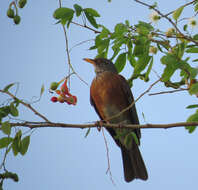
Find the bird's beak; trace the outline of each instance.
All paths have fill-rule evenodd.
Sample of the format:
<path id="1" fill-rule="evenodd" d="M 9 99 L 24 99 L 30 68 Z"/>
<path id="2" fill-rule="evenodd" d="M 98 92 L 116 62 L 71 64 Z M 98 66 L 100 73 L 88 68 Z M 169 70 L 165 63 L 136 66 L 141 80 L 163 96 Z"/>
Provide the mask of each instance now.
<path id="1" fill-rule="evenodd" d="M 95 63 L 94 59 L 84 58 L 83 60 L 92 64 L 95 65 Z"/>

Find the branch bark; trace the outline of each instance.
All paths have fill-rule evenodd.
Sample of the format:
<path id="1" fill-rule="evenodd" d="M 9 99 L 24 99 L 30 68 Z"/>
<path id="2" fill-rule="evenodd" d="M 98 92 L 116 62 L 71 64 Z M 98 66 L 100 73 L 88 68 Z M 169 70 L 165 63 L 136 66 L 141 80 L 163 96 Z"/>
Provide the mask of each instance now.
<path id="1" fill-rule="evenodd" d="M 13 127 L 26 127 L 31 129 L 38 128 L 48 128 L 46 127 L 53 128 L 78 128 L 82 129 L 89 128 L 96 128 L 98 127 L 98 123 L 102 123 L 101 122 L 96 122 L 89 124 L 71 124 L 63 123 L 45 122 L 30 122 L 26 121 L 28 122 L 21 122 L 11 123 L 9 124 Z M 148 124 L 150 123 L 140 125 L 132 124 L 125 125 L 120 123 L 121 124 L 117 124 L 103 123 L 102 124 L 103 127 L 110 128 L 121 128 L 138 129 L 136 128 L 149 129 L 154 128 L 159 129 L 163 128 L 165 129 L 177 127 L 196 126 L 198 126 L 198 122 L 178 122 L 178 123 L 160 124 Z"/>

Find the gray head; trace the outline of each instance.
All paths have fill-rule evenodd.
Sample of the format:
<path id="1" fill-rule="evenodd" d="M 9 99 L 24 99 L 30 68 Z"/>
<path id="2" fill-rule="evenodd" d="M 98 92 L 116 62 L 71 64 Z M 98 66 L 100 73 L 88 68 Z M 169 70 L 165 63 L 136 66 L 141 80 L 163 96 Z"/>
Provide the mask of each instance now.
<path id="1" fill-rule="evenodd" d="M 110 60 L 103 58 L 98 58 L 94 59 L 84 58 L 86 59 L 82 59 L 94 65 L 96 75 L 97 75 L 103 72 L 108 71 L 115 73 L 117 73 L 117 71 L 114 65 Z"/>

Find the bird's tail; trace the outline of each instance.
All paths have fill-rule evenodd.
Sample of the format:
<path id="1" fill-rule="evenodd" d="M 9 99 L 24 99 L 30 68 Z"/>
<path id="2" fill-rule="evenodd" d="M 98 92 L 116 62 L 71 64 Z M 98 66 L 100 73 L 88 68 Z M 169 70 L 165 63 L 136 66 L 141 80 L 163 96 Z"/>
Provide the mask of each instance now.
<path id="1" fill-rule="evenodd" d="M 133 141 L 132 148 L 128 150 L 126 147 L 122 146 L 121 148 L 123 163 L 124 173 L 125 181 L 128 182 L 132 181 L 133 179 L 138 178 L 143 180 L 147 180 L 148 178 L 148 176 L 146 168 L 144 162 L 137 144 L 134 142 Z"/>

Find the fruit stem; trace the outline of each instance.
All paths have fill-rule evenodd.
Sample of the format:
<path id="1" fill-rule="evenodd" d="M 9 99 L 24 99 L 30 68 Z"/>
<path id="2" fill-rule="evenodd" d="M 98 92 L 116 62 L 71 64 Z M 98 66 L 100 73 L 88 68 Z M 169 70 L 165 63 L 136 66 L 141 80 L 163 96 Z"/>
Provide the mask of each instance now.
<path id="1" fill-rule="evenodd" d="M 12 4 L 14 6 L 16 11 L 16 15 L 18 15 L 18 9 L 16 4 L 14 0 L 13 2 L 10 3 L 9 7 L 11 10 Z"/>

